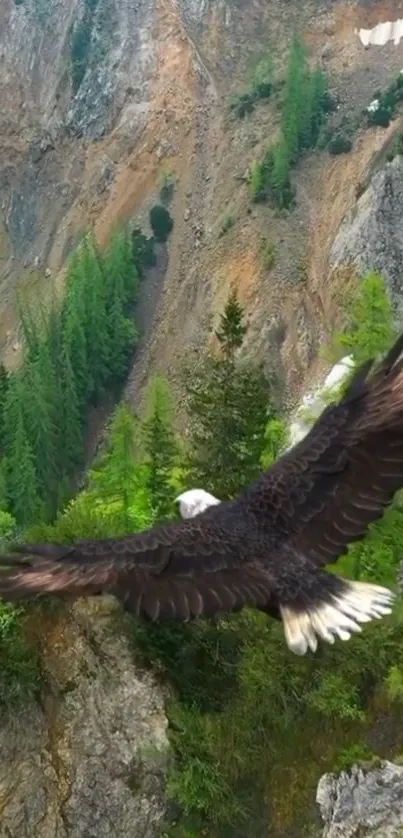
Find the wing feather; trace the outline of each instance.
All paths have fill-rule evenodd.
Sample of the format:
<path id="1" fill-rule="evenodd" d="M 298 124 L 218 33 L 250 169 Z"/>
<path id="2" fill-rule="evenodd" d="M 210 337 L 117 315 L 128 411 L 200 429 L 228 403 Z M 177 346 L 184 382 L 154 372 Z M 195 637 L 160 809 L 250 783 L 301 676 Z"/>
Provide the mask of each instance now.
<path id="1" fill-rule="evenodd" d="M 371 361 L 364 364 L 357 370 L 343 398 L 338 404 L 327 407 L 304 439 L 282 457 L 245 492 L 241 501 L 277 534 L 278 542 L 287 541 L 300 553 L 308 556 L 320 565 L 336 561 L 349 544 L 363 537 L 371 523 L 378 519 L 391 502 L 396 491 L 403 487 L 403 334 L 396 342 L 384 360 L 375 369 Z"/>
<path id="2" fill-rule="evenodd" d="M 252 536 L 232 504 L 222 504 L 218 515 L 218 507 L 211 508 L 196 518 L 121 539 L 79 541 L 70 546 L 40 545 L 23 545 L 17 549 L 24 555 L 5 559 L 13 566 L 0 573 L 0 595 L 10 601 L 52 594 L 68 597 L 106 593 L 114 594 L 131 613 L 153 620 L 172 619 L 185 621 L 199 617 L 209 617 L 241 609 L 244 605 L 263 606 L 272 598 L 273 580 L 261 563 L 250 564 Z"/>

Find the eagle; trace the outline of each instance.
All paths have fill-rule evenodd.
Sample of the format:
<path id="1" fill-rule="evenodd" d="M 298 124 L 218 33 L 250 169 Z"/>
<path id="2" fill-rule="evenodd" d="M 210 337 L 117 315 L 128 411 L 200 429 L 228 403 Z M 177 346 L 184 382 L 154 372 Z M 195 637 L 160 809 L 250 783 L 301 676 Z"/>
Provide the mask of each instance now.
<path id="1" fill-rule="evenodd" d="M 333 645 L 337 637 L 344 641 L 363 629 L 361 624 L 391 613 L 395 593 L 378 585 L 346 579 L 326 569 L 346 552 L 348 545 L 364 537 L 370 524 L 379 518 L 403 484 L 403 333 L 382 360 L 371 359 L 360 365 L 351 376 L 339 401 L 326 406 L 306 436 L 281 456 L 234 499 L 221 501 L 203 490 L 188 491 L 177 497 L 181 519 L 120 538 L 81 540 L 68 545 L 45 544 L 15 545 L 1 560 L 0 596 L 11 602 L 50 595 L 75 598 L 106 593 L 114 595 L 128 612 L 152 621 L 187 621 L 197 618 L 213 618 L 251 606 L 282 622 L 286 645 L 297 655 L 316 651 L 319 639 Z"/>

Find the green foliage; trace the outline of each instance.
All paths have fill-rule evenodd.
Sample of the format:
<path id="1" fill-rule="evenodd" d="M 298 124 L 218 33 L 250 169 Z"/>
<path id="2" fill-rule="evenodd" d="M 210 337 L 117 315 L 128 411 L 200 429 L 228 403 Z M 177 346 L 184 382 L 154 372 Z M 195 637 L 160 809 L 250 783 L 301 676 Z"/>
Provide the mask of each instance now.
<path id="1" fill-rule="evenodd" d="M 272 90 L 272 62 L 271 57 L 267 55 L 263 55 L 255 64 L 250 75 L 250 89 L 240 94 L 231 97 L 229 105 L 230 112 L 238 118 L 242 119 L 253 111 L 256 103 L 260 99 L 267 99 L 271 96 Z"/>
<path id="2" fill-rule="evenodd" d="M 403 133 L 401 132 L 394 137 L 392 142 L 389 147 L 387 155 L 387 159 L 390 163 L 397 155 L 403 156 Z"/>
<path id="3" fill-rule="evenodd" d="M 16 527 L 16 522 L 12 515 L 0 508 L 0 543 L 4 543 L 10 540 L 15 535 Z"/>
<path id="4" fill-rule="evenodd" d="M 276 255 L 276 248 L 275 244 L 268 239 L 265 239 L 262 244 L 262 259 L 265 269 L 270 270 L 273 266 L 275 261 Z"/>
<path id="5" fill-rule="evenodd" d="M 132 231 L 132 254 L 135 265 L 140 276 L 142 276 L 145 268 L 152 267 L 156 264 L 156 257 L 154 249 L 154 237 L 148 238 L 142 233 L 140 229 L 136 228 Z"/>
<path id="6" fill-rule="evenodd" d="M 0 370 L 0 448 L 4 456 L 1 472 L 5 489 L 1 493 L 20 526 L 28 526 L 43 516 L 49 522 L 69 495 L 71 479 L 84 464 L 83 436 L 87 411 L 90 405 L 99 402 L 106 392 L 118 396 L 124 383 L 137 337 L 132 318 L 132 309 L 137 296 L 139 273 L 133 257 L 132 240 L 126 231 L 113 236 L 106 251 L 101 255 L 90 237 L 85 237 L 69 264 L 66 282 L 66 292 L 61 309 L 54 304 L 47 312 L 21 307 L 21 329 L 25 350 L 25 359 L 21 373 L 10 376 Z"/>
<path id="7" fill-rule="evenodd" d="M 147 397 L 147 413 L 143 422 L 142 429 L 147 468 L 146 487 L 153 516 L 156 521 L 168 520 L 174 514 L 173 498 L 172 474 L 178 459 L 179 450 L 173 428 L 173 408 L 167 384 L 163 378 L 155 377 L 149 382 Z"/>
<path id="8" fill-rule="evenodd" d="M 377 107 L 367 110 L 367 118 L 369 124 L 375 124 L 385 128 L 389 126 L 391 120 L 395 117 L 398 105 L 403 99 L 403 75 L 400 73 L 383 93 L 379 93 L 377 97 L 378 103 Z"/>
<path id="9" fill-rule="evenodd" d="M 254 161 L 250 167 L 249 186 L 251 197 L 254 202 L 258 202 L 266 199 L 266 182 L 264 166 L 262 162 Z"/>
<path id="10" fill-rule="evenodd" d="M 263 450 L 267 420 L 272 410 L 270 406 L 271 384 L 266 378 L 260 365 L 240 361 L 237 357 L 237 351 L 242 345 L 245 333 L 242 309 L 235 296 L 231 294 L 216 333 L 219 346 L 218 352 L 192 359 L 191 364 L 185 373 L 185 401 L 188 417 L 188 480 L 194 485 L 206 486 L 221 499 L 232 498 L 258 475 L 260 459 Z"/>
<path id="11" fill-rule="evenodd" d="M 284 420 L 277 417 L 271 417 L 267 423 L 264 434 L 264 443 L 260 461 L 262 469 L 268 468 L 280 455 L 284 451 L 288 444 L 288 432 Z"/>
<path id="12" fill-rule="evenodd" d="M 353 146 L 352 140 L 348 137 L 341 133 L 336 133 L 329 141 L 327 147 L 329 153 L 333 155 L 337 155 L 350 152 Z"/>
<path id="13" fill-rule="evenodd" d="M 175 179 L 173 175 L 170 171 L 164 171 L 161 176 L 160 197 L 162 204 L 169 204 L 172 199 L 175 187 Z"/>
<path id="14" fill-rule="evenodd" d="M 150 211 L 150 224 L 156 241 L 161 242 L 165 242 L 167 239 L 173 228 L 173 220 L 168 210 L 163 205 L 154 205 Z"/>
<path id="15" fill-rule="evenodd" d="M 335 759 L 332 770 L 337 773 L 343 771 L 349 771 L 353 765 L 373 761 L 374 756 L 370 749 L 365 745 L 361 743 L 355 743 L 340 750 Z"/>
<path id="16" fill-rule="evenodd" d="M 359 708 L 358 701 L 358 691 L 356 686 L 350 683 L 339 674 L 333 673 L 329 673 L 320 679 L 318 686 L 313 688 L 309 693 L 307 700 L 308 705 L 314 710 L 326 717 L 334 719 L 338 718 L 354 720 L 364 718 L 363 711 Z"/>
<path id="17" fill-rule="evenodd" d="M 372 272 L 361 279 L 359 291 L 347 305 L 347 328 L 341 333 L 336 333 L 335 339 L 342 348 L 352 354 L 355 361 L 359 362 L 385 351 L 392 343 L 396 336 L 396 330 L 394 326 L 392 307 L 386 291 L 383 279 L 378 273 Z"/>
<path id="18" fill-rule="evenodd" d="M 223 217 L 220 223 L 219 237 L 223 236 L 227 232 L 235 225 L 236 219 L 234 212 L 230 210 L 228 210 Z"/>
<path id="19" fill-rule="evenodd" d="M 290 177 L 291 167 L 296 164 L 301 153 L 306 149 L 315 148 L 319 140 L 326 115 L 331 106 L 324 74 L 318 69 L 311 71 L 308 66 L 305 48 L 301 41 L 295 39 L 290 50 L 283 102 L 281 112 L 281 122 L 282 136 L 274 146 L 269 147 L 260 165 L 255 163 L 251 173 L 251 189 L 252 199 L 256 201 L 270 195 L 277 206 L 283 209 L 290 207 L 294 198 Z"/>
<path id="20" fill-rule="evenodd" d="M 123 403 L 116 410 L 110 424 L 108 449 L 100 459 L 95 468 L 90 471 L 90 480 L 89 495 L 93 497 L 94 507 L 100 504 L 104 516 L 112 519 L 115 532 L 122 533 L 140 529 L 146 525 L 151 516 L 150 499 L 146 490 L 144 468 L 140 467 L 135 456 L 135 443 L 139 436 L 137 421 Z"/>
<path id="21" fill-rule="evenodd" d="M 250 834 L 283 834 L 304 818 L 321 773 L 373 758 L 365 741 L 378 700 L 399 707 L 403 694 L 403 608 L 400 602 L 391 617 L 368 626 L 346 644 L 322 647 L 314 657 L 296 658 L 285 647 L 282 625 L 248 609 L 226 618 L 183 625 L 161 625 L 132 621 L 133 654 L 173 684 L 174 695 L 168 706 L 171 742 L 176 758 L 169 777 L 168 795 L 181 811 L 176 824 L 168 829 L 169 838 L 205 835 L 211 838 Z M 147 412 L 140 424 L 123 405 L 115 412 L 110 428 L 108 445 L 90 473 L 88 486 L 53 524 L 41 524 L 25 534 L 28 540 L 68 542 L 74 539 L 118 535 L 144 527 L 171 514 L 173 496 L 182 482 L 204 486 L 224 499 L 238 493 L 287 446 L 287 430 L 273 408 L 273 387 L 259 366 L 241 359 L 246 330 L 242 309 L 235 295 L 231 295 L 216 332 L 217 348 L 199 360 L 185 379 L 189 434 L 185 464 L 178 460 L 180 450 L 172 430 L 172 409 L 166 384 L 158 379 L 150 385 Z M 398 498 L 384 518 L 372 526 L 366 540 L 355 544 L 332 571 L 392 585 L 403 553 L 403 512 Z M 348 327 L 343 335 L 357 362 L 389 345 L 393 331 L 391 310 L 382 284 L 371 275 L 362 280 L 356 298 L 348 307 Z M 12 688 L 11 696 L 36 689 L 37 670 L 20 642 L 20 617 L 0 606 L 0 702 L 4 689 Z M 25 432 L 25 412 L 15 394 L 26 383 L 24 375 L 11 378 L 5 415 L 5 442 L 20 417 Z M 47 330 L 51 348 L 40 362 L 47 366 L 58 342 L 56 327 Z M 33 342 L 32 366 L 41 358 L 41 343 Z M 85 300 L 81 281 L 69 291 Z M 5 519 L 5 535 L 14 523 Z"/>
<path id="22" fill-rule="evenodd" d="M 7 709 L 15 709 L 18 703 L 23 702 L 36 693 L 39 687 L 40 676 L 38 663 L 34 653 L 28 646 L 24 638 L 23 629 L 23 621 L 24 613 L 23 609 L 18 609 L 0 601 L 0 710 Z"/>
<path id="23" fill-rule="evenodd" d="M 390 669 L 385 680 L 387 695 L 391 702 L 396 702 L 400 704 L 403 702 L 403 673 L 401 668 L 394 664 Z"/>
<path id="24" fill-rule="evenodd" d="M 2 363 L 0 363 L 0 453 L 4 451 L 5 440 L 4 437 L 5 430 L 4 425 L 4 412 L 7 395 L 9 387 L 9 375 L 7 371 Z"/>

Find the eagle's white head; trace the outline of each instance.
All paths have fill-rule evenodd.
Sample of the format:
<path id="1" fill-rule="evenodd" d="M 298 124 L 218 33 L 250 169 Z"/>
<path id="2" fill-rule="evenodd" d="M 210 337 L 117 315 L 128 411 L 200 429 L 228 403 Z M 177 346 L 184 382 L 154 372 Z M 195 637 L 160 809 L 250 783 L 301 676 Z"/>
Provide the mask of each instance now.
<path id="1" fill-rule="evenodd" d="M 184 519 L 191 518 L 207 509 L 209 506 L 219 504 L 219 500 L 209 493 L 202 489 L 192 489 L 180 494 L 175 500 L 179 505 L 180 516 Z"/>

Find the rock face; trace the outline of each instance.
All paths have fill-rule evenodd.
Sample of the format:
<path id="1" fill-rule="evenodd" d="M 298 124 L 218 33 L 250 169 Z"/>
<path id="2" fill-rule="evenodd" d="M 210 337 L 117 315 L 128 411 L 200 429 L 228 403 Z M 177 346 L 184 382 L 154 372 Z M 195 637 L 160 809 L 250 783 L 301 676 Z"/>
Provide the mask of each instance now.
<path id="1" fill-rule="evenodd" d="M 403 767 L 384 761 L 379 767 L 366 771 L 355 765 L 349 773 L 343 772 L 339 775 L 325 774 L 320 780 L 317 791 L 317 799 L 325 825 L 322 838 L 377 838 L 401 838 L 403 831 Z"/>
<path id="2" fill-rule="evenodd" d="M 379 271 L 385 278 L 399 314 L 399 318 L 403 320 L 403 280 L 401 267 L 403 263 L 403 229 L 401 211 L 403 204 L 403 157 L 399 155 L 373 176 L 368 187 L 360 197 L 356 205 L 345 218 L 331 250 L 330 260 L 333 268 L 342 263 L 352 262 L 362 274 L 372 270 Z"/>
<path id="3" fill-rule="evenodd" d="M 44 679 L 40 701 L 32 702 L 21 711 L 0 719 L 0 838 L 154 838 L 159 834 L 165 811 L 164 780 L 169 754 L 163 692 L 150 674 L 136 669 L 125 634 L 116 630 L 112 606 L 106 599 L 78 601 L 69 612 L 41 618 L 40 625 L 31 627 L 34 636 L 37 630 L 41 645 L 40 653 Z"/>

